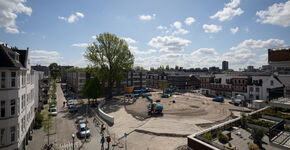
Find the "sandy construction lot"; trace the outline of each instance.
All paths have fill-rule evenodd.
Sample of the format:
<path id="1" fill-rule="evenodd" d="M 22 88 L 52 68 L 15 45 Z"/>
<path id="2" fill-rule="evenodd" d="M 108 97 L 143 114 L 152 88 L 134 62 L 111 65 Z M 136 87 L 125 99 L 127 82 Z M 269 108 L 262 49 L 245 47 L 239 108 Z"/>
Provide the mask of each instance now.
<path id="1" fill-rule="evenodd" d="M 108 129 L 117 139 L 124 140 L 123 136 L 125 132 L 129 134 L 128 139 L 129 149 L 144 148 L 145 150 L 150 149 L 162 149 L 166 146 L 166 149 L 174 149 L 179 146 L 186 144 L 186 136 L 219 123 L 233 118 L 235 113 L 238 115 L 237 111 L 249 111 L 247 108 L 239 107 L 229 104 L 227 99 L 224 103 L 213 102 L 211 98 L 206 97 L 197 93 L 187 93 L 174 95 L 169 98 L 161 98 L 161 92 L 151 92 L 152 96 L 149 96 L 153 101 L 160 100 L 159 103 L 163 105 L 163 116 L 153 117 L 148 116 L 147 107 L 150 104 L 146 98 L 139 97 L 135 102 L 131 101 L 127 103 L 123 103 L 124 98 L 120 97 L 113 100 L 106 104 L 103 110 L 116 118 L 113 126 Z M 170 147 L 167 143 L 169 142 L 174 142 Z M 166 143 L 159 140 L 164 140 L 167 139 Z M 235 110 L 234 114 L 232 110 Z"/>

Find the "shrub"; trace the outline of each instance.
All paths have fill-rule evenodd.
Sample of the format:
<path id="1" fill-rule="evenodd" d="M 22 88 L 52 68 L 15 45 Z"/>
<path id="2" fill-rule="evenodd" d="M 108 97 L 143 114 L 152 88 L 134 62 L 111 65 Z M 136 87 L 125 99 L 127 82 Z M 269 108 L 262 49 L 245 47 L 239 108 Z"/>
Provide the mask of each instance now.
<path id="1" fill-rule="evenodd" d="M 219 141 L 224 144 L 227 143 L 228 143 L 229 139 L 230 138 L 226 135 L 222 133 L 221 133 L 219 137 L 218 138 Z"/>
<path id="2" fill-rule="evenodd" d="M 272 126 L 276 124 L 273 122 L 262 120 L 255 119 L 251 116 L 247 116 L 246 118 L 246 122 L 252 124 L 268 128 L 272 127 Z"/>
<path id="3" fill-rule="evenodd" d="M 212 140 L 212 134 L 209 132 L 208 132 L 204 134 L 203 133 L 202 137 L 210 141 Z"/>
<path id="4" fill-rule="evenodd" d="M 253 142 L 249 142 L 248 145 L 248 149 L 251 150 L 259 150 L 259 147 L 255 144 Z"/>
<path id="5" fill-rule="evenodd" d="M 34 128 L 36 129 L 40 129 L 42 127 L 43 115 L 38 112 L 35 114 L 35 121 Z"/>
<path id="6" fill-rule="evenodd" d="M 265 134 L 264 130 L 260 128 L 253 128 L 252 130 L 252 134 L 254 141 L 258 146 L 262 146 L 262 140 Z"/>

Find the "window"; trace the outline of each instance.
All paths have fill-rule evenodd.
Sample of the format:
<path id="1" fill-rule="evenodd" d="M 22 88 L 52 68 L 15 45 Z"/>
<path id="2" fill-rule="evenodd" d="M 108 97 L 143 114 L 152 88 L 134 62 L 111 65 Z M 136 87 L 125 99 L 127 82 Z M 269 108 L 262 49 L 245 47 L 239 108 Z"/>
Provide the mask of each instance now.
<path id="1" fill-rule="evenodd" d="M 249 88 L 250 92 L 253 92 L 253 87 L 251 87 Z"/>
<path id="2" fill-rule="evenodd" d="M 11 72 L 11 87 L 15 87 L 16 83 L 16 72 Z"/>
<path id="3" fill-rule="evenodd" d="M 15 127 L 16 126 L 10 128 L 10 134 L 11 142 L 15 142 Z"/>
<path id="4" fill-rule="evenodd" d="M 271 86 L 274 86 L 274 83 L 272 79 L 270 82 Z"/>
<path id="5" fill-rule="evenodd" d="M 4 136 L 5 132 L 5 129 L 1 129 L 0 132 L 0 145 L 4 145 L 5 143 L 5 138 L 4 140 L 5 134 Z"/>
<path id="6" fill-rule="evenodd" d="M 1 117 L 5 117 L 5 101 L 1 101 Z"/>
<path id="7" fill-rule="evenodd" d="M 11 100 L 10 104 L 11 102 L 10 106 L 11 104 L 11 114 L 12 116 L 15 115 L 15 109 L 16 103 L 14 98 L 13 100 Z"/>
<path id="8" fill-rule="evenodd" d="M 258 100 L 259 99 L 259 95 L 256 95 L 256 99 Z"/>
<path id="9" fill-rule="evenodd" d="M 5 72 L 1 72 L 1 88 L 5 88 L 6 83 L 5 85 L 6 76 L 6 73 Z"/>
<path id="10" fill-rule="evenodd" d="M 256 87 L 256 91 L 258 94 L 260 89 L 258 87 L 257 89 Z"/>

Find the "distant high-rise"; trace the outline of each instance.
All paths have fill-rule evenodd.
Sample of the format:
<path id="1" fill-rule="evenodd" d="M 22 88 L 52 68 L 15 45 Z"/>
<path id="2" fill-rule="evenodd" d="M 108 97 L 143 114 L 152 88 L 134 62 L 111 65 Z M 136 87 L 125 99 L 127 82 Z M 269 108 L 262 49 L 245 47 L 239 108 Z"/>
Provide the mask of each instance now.
<path id="1" fill-rule="evenodd" d="M 229 69 L 228 66 L 228 61 L 223 61 L 222 64 L 222 70 L 228 70 Z"/>

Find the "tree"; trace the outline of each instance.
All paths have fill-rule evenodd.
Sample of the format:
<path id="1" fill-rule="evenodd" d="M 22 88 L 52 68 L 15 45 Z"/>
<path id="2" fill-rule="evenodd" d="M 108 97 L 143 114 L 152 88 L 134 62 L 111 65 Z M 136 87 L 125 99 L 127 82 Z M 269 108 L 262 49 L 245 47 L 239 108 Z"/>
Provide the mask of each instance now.
<path id="1" fill-rule="evenodd" d="M 100 80 L 103 82 L 107 82 L 108 88 L 108 97 L 112 97 L 112 88 L 114 84 L 115 83 L 120 81 L 124 78 L 125 74 L 124 75 L 125 70 L 129 70 L 132 69 L 134 62 L 134 57 L 132 53 L 131 53 L 125 40 L 119 38 L 115 35 L 108 33 L 99 34 L 96 38 L 97 41 L 88 46 L 84 56 L 87 60 L 91 62 L 95 67 L 99 67 Z"/>
<path id="2" fill-rule="evenodd" d="M 99 97 L 101 96 L 101 90 L 100 83 L 97 77 L 93 77 L 95 78 L 88 79 L 85 83 L 82 89 L 83 97 L 84 95 L 87 99 L 88 97 L 88 103 L 90 103 L 90 99 L 94 99 L 95 100 Z"/>
<path id="3" fill-rule="evenodd" d="M 170 69 L 169 65 L 166 65 L 166 70 L 170 70 Z"/>
<path id="4" fill-rule="evenodd" d="M 61 73 L 61 67 L 56 63 L 51 63 L 48 68 L 49 68 L 51 78 L 56 79 L 60 77 Z"/>
<path id="5" fill-rule="evenodd" d="M 255 144 L 253 142 L 249 142 L 248 145 L 248 149 L 251 150 L 259 150 L 259 147 Z"/>
<path id="6" fill-rule="evenodd" d="M 175 70 L 179 70 L 179 68 L 176 64 L 175 69 Z"/>
<path id="7" fill-rule="evenodd" d="M 49 136 L 50 138 L 51 131 L 53 126 L 52 117 L 49 113 L 49 107 L 47 106 L 46 105 L 45 110 L 43 113 L 44 118 L 42 123 L 44 132 L 45 132 L 48 138 L 48 142 L 47 145 L 51 144 L 50 143 Z"/>
<path id="8" fill-rule="evenodd" d="M 254 144 L 255 142 L 260 148 L 262 145 L 262 138 L 263 138 L 265 133 L 263 129 L 262 128 L 254 127 L 252 130 L 252 136 L 254 140 Z"/>

